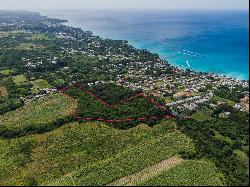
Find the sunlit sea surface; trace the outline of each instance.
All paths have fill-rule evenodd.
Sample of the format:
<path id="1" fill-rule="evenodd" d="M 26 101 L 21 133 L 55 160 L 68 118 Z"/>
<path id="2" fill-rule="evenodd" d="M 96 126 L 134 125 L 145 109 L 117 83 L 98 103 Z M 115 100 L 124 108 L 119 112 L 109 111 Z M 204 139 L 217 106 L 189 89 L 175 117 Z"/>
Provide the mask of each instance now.
<path id="1" fill-rule="evenodd" d="M 69 21 L 66 25 L 77 27 L 91 31 L 96 35 L 106 38 L 128 40 L 129 43 L 139 48 L 144 48 L 156 53 L 173 65 L 182 68 L 187 68 L 198 71 L 209 72 L 247 80 L 249 79 L 249 23 L 248 12 L 240 11 L 162 11 L 136 11 L 118 10 L 120 11 L 108 10 L 80 10 L 76 11 L 46 11 L 41 13 L 47 16 L 65 19 Z"/>

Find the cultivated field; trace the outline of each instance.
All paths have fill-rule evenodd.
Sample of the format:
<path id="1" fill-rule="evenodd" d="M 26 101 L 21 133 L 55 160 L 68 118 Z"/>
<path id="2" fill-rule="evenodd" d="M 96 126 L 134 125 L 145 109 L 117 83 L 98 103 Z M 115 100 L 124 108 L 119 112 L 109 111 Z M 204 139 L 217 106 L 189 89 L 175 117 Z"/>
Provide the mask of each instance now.
<path id="1" fill-rule="evenodd" d="M 142 125 L 128 130 L 120 130 L 109 127 L 99 122 L 93 123 L 71 123 L 47 133 L 27 136 L 10 140 L 4 139 L 0 139 L 0 153 L 1 151 L 0 161 L 1 185 L 20 185 L 43 184 L 47 185 L 51 184 L 56 185 L 107 185 L 121 178 L 132 174 L 142 170 L 147 167 L 156 164 L 181 152 L 191 150 L 194 148 L 190 139 L 175 129 L 175 125 L 171 122 L 166 121 L 152 128 L 146 125 Z"/>
<path id="2" fill-rule="evenodd" d="M 222 186 L 223 184 L 224 178 L 223 176 L 210 161 L 196 161 L 188 160 L 178 165 L 147 181 L 141 184 L 141 185 L 152 186 Z"/>
<path id="3" fill-rule="evenodd" d="M 58 120 L 62 120 L 66 117 L 69 116 L 74 109 L 76 103 L 72 99 L 61 94 L 53 94 L 42 99 L 34 101 L 15 111 L 9 112 L 5 114 L 0 116 L 0 120 L 1 136 L 6 136 L 12 133 L 19 135 L 18 133 L 24 135 L 30 131 L 38 131 L 39 133 L 39 128 L 45 128 L 48 126 L 53 126 Z"/>

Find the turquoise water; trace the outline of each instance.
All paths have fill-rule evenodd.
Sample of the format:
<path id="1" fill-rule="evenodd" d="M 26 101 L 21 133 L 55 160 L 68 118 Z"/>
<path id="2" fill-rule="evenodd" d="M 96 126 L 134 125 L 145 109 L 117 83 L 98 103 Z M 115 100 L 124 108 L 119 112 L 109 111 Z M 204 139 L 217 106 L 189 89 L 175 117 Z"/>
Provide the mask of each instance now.
<path id="1" fill-rule="evenodd" d="M 218 12 L 220 11 L 209 11 L 205 12 L 197 11 L 101 11 L 85 10 L 81 11 L 46 12 L 43 14 L 55 17 L 69 20 L 68 26 L 80 27 L 84 30 L 91 30 L 94 34 L 113 39 L 124 39 L 129 41 L 133 45 L 140 48 L 144 48 L 157 53 L 163 58 L 167 59 L 170 64 L 183 68 L 189 68 L 193 70 L 214 73 L 247 80 L 249 79 L 249 54 L 248 50 L 249 46 L 249 23 L 248 12 L 230 11 Z"/>

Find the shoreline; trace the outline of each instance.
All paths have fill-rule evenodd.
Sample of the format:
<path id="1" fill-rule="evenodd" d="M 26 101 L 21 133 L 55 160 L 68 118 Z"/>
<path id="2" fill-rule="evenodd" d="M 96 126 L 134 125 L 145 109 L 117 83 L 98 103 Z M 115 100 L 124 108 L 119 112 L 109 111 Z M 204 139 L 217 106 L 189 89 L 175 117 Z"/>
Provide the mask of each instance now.
<path id="1" fill-rule="evenodd" d="M 143 50 L 145 49 L 150 52 L 150 53 L 159 55 L 159 58 L 162 60 L 167 62 L 167 63 L 175 68 L 177 68 L 184 71 L 189 70 L 194 73 L 198 73 L 197 74 L 201 72 L 203 74 L 207 74 L 213 76 L 217 76 L 220 78 L 234 79 L 240 81 L 245 81 L 249 82 L 249 79 L 246 79 L 242 78 L 242 74 L 241 76 L 235 76 L 232 74 L 238 74 L 238 72 L 221 73 L 217 73 L 209 71 L 199 70 L 196 69 L 191 66 L 189 68 L 182 65 L 171 62 L 170 58 L 165 57 L 165 55 L 157 51 L 158 52 L 155 52 L 147 48 L 141 47 L 139 45 L 132 41 L 130 41 L 127 39 L 118 39 L 102 36 L 100 35 L 102 34 L 94 33 L 96 32 L 90 30 L 91 33 L 95 36 L 97 36 L 103 39 L 118 40 L 125 41 L 130 45 L 137 49 Z M 79 28 L 83 31 L 89 31 L 87 30 L 83 30 L 85 29 L 81 26 L 76 25 L 71 23 L 70 20 L 56 17 L 59 19 L 63 20 L 62 24 L 66 26 L 75 28 Z M 50 18 L 56 18 L 50 16 L 44 15 Z M 186 62 L 185 63 L 186 65 Z"/>
<path id="2" fill-rule="evenodd" d="M 62 17 L 61 15 L 52 15 L 48 12 L 44 11 L 46 12 L 40 12 L 41 15 L 50 18 L 54 19 L 54 18 L 58 19 L 62 21 L 61 24 L 68 27 L 77 28 L 83 30 L 81 31 L 86 31 L 90 32 L 95 36 L 99 37 L 103 39 L 118 40 L 127 42 L 128 44 L 136 49 L 142 50 L 146 50 L 151 53 L 153 54 L 157 54 L 159 57 L 159 59 L 166 62 L 175 69 L 177 68 L 178 70 L 183 71 L 189 71 L 196 74 L 200 74 L 207 75 L 220 78 L 225 78 L 231 80 L 243 81 L 244 82 L 249 82 L 249 78 L 247 79 L 242 78 L 242 76 L 234 76 L 231 74 L 238 74 L 238 72 L 222 73 L 217 73 L 209 71 L 199 70 L 196 69 L 191 67 L 189 68 L 185 67 L 182 65 L 175 63 L 168 58 L 166 57 L 166 53 L 165 55 L 158 51 L 153 51 L 145 47 L 139 46 L 141 45 L 137 43 L 126 39 L 117 38 L 117 39 L 109 37 L 110 36 L 102 36 L 102 34 L 96 32 L 91 30 L 86 29 L 85 30 L 83 26 L 72 23 L 73 22 L 69 20 L 69 18 Z M 186 64 L 185 60 L 184 63 L 185 64 Z"/>

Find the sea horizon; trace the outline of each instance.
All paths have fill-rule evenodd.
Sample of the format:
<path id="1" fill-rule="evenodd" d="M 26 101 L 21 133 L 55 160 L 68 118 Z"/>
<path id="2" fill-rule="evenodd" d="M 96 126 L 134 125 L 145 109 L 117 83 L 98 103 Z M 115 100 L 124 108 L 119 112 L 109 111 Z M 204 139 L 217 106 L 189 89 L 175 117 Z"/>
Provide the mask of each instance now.
<path id="1" fill-rule="evenodd" d="M 249 34 L 248 11 L 244 10 L 209 10 L 205 11 L 197 10 L 142 10 L 138 12 L 138 10 L 88 10 L 60 11 L 41 11 L 42 14 L 51 17 L 68 20 L 66 25 L 79 28 L 93 32 L 93 34 L 105 38 L 120 40 L 126 40 L 132 45 L 137 48 L 150 50 L 148 51 L 159 54 L 161 58 L 166 60 L 170 64 L 179 68 L 183 69 L 187 68 L 199 72 L 213 73 L 221 76 L 225 76 L 242 80 L 249 80 L 249 55 L 248 51 L 249 47 Z"/>

